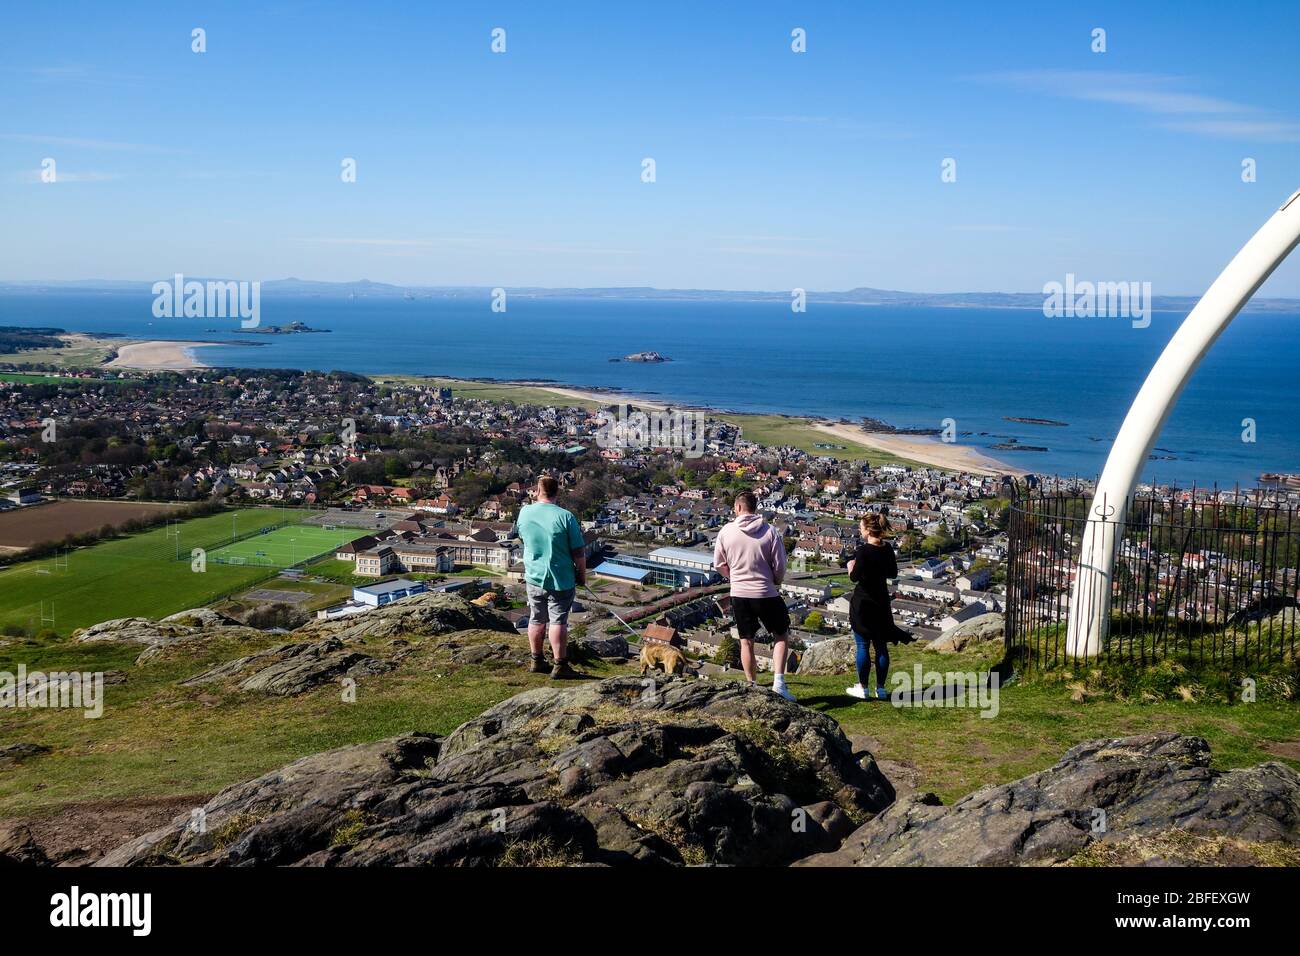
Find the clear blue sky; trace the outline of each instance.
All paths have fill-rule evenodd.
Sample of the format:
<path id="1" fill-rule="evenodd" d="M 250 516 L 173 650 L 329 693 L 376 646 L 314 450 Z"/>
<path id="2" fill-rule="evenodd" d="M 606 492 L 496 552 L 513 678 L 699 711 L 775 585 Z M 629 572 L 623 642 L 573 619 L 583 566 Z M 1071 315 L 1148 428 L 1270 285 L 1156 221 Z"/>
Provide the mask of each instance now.
<path id="1" fill-rule="evenodd" d="M 1031 291 L 1072 271 L 1082 279 L 1152 281 L 1155 294 L 1197 294 L 1300 180 L 1300 3 L 1248 3 L 1054 4 L 683 3 L 7 3 L 0 28 L 0 279 L 157 278 L 175 273 L 248 279 L 294 276 L 428 284 L 842 289 L 860 285 L 924 291 Z M 1300 261 L 1289 262 L 1263 292 L 1300 297 Z M 39 182 L 42 159 L 55 158 L 59 182 Z M 507 53 L 490 52 L 492 28 L 506 28 Z M 943 158 L 957 159 L 957 183 L 939 181 Z M 792 28 L 807 29 L 807 53 L 790 51 Z M 1090 52 L 1092 28 L 1107 30 L 1107 53 Z M 192 28 L 207 30 L 207 53 L 191 53 Z M 357 159 L 358 182 L 340 181 L 343 158 Z M 642 158 L 656 159 L 657 183 L 641 183 Z M 1240 181 L 1244 157 L 1257 160 L 1257 183 Z"/>

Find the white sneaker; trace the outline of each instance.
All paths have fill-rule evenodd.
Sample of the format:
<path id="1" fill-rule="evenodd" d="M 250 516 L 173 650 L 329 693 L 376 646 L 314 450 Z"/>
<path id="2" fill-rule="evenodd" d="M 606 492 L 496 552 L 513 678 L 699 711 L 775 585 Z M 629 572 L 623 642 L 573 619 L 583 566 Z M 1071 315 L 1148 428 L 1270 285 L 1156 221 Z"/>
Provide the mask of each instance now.
<path id="1" fill-rule="evenodd" d="M 790 701 L 796 701 L 797 699 L 784 684 L 780 685 L 774 685 L 772 687 L 772 692 Z"/>
<path id="2" fill-rule="evenodd" d="M 863 700 L 869 699 L 865 690 L 861 684 L 856 684 L 845 689 L 845 692 L 848 696 Z"/>

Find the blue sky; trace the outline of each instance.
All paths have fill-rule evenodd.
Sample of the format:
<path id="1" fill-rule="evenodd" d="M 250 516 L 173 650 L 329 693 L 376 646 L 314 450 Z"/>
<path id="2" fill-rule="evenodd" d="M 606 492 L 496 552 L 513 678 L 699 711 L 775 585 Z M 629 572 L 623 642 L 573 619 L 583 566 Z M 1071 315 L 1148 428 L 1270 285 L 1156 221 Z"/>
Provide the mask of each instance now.
<path id="1" fill-rule="evenodd" d="M 1154 294 L 1196 294 L 1300 183 L 1300 3 L 1108 4 L 983 4 L 749 3 L 7 4 L 0 34 L 0 279 L 156 278 L 177 273 L 259 280 L 291 276 L 446 285 L 651 286 L 744 289 L 879 287 L 926 291 L 1033 291 L 1069 272 L 1086 279 L 1152 281 Z M 1300 259 L 1283 265 L 1261 294 L 1300 296 Z M 492 28 L 506 29 L 506 54 L 490 52 Z M 791 52 L 791 29 L 807 30 L 807 53 Z M 207 53 L 191 52 L 192 28 L 207 30 Z M 357 160 L 357 183 L 340 181 L 343 158 Z M 42 159 L 56 160 L 57 183 L 40 182 Z M 957 182 L 940 182 L 941 161 L 956 159 Z M 642 158 L 655 159 L 657 182 L 641 182 Z M 1256 160 L 1257 182 L 1241 182 L 1242 159 Z M 1091 52 L 1093 28 L 1106 29 L 1106 53 Z"/>

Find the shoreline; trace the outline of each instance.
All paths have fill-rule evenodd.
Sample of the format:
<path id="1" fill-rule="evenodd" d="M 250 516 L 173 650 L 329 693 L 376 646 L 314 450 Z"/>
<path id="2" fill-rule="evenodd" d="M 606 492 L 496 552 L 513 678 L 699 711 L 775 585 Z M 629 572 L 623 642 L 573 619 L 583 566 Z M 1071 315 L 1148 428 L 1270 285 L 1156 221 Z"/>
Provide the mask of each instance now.
<path id="1" fill-rule="evenodd" d="M 661 399 L 642 397 L 612 389 L 586 388 L 535 380 L 479 380 L 440 375 L 428 377 L 448 382 L 537 389 L 571 399 L 602 404 L 629 402 L 650 410 L 660 411 L 675 408 L 690 411 L 700 411 L 720 419 L 766 416 L 783 418 L 794 424 L 805 424 L 815 432 L 897 457 L 940 469 L 984 475 L 1006 474 L 1021 477 L 1031 472 L 987 455 L 973 446 L 941 442 L 925 436 L 870 432 L 859 426 L 822 417 L 781 413 L 740 412 L 695 405 L 672 405 Z"/>
<path id="2" fill-rule="evenodd" d="M 105 363 L 104 367 L 151 371 L 200 369 L 212 367 L 196 358 L 195 349 L 220 344 L 212 342 L 188 342 L 156 340 L 126 342 L 116 347 L 117 355 L 113 360 Z"/>
<path id="3" fill-rule="evenodd" d="M 940 442 L 928 436 L 870 432 L 858 425 L 822 416 L 793 414 L 784 412 L 747 412 L 700 405 L 672 403 L 662 398 L 643 396 L 610 388 L 573 386 L 551 380 L 466 378 L 446 375 L 415 375 L 395 373 L 366 376 L 377 379 L 435 380 L 467 386 L 531 389 L 573 401 L 603 405 L 628 402 L 653 411 L 676 409 L 702 412 L 717 419 L 734 420 L 749 433 L 748 437 L 763 444 L 783 444 L 788 442 L 762 440 L 752 434 L 757 419 L 773 419 L 806 429 L 809 439 L 831 438 L 912 463 L 950 471 L 986 475 L 1025 475 L 1031 472 L 995 458 L 970 445 Z M 206 341 L 101 339 L 96 343 L 114 348 L 117 356 L 100 367 L 141 371 L 182 371 L 214 367 L 198 358 L 197 349 L 224 344 Z M 81 333 L 70 333 L 66 337 L 87 345 L 94 337 Z"/>

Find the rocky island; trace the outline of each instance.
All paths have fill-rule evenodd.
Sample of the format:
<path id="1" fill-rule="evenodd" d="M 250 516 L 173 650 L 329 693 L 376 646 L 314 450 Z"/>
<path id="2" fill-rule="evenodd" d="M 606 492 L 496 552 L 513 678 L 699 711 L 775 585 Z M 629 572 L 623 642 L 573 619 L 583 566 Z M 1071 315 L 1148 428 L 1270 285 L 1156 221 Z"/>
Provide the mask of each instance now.
<path id="1" fill-rule="evenodd" d="M 295 321 L 284 325 L 261 326 L 253 328 L 240 328 L 233 331 L 243 334 L 259 334 L 272 335 L 314 333 L 325 333 L 332 330 L 311 328 L 301 321 Z"/>
<path id="2" fill-rule="evenodd" d="M 621 358 L 611 358 L 609 362 L 619 362 L 624 361 L 628 362 L 649 363 L 662 363 L 672 361 L 657 351 L 643 351 L 624 356 Z"/>

